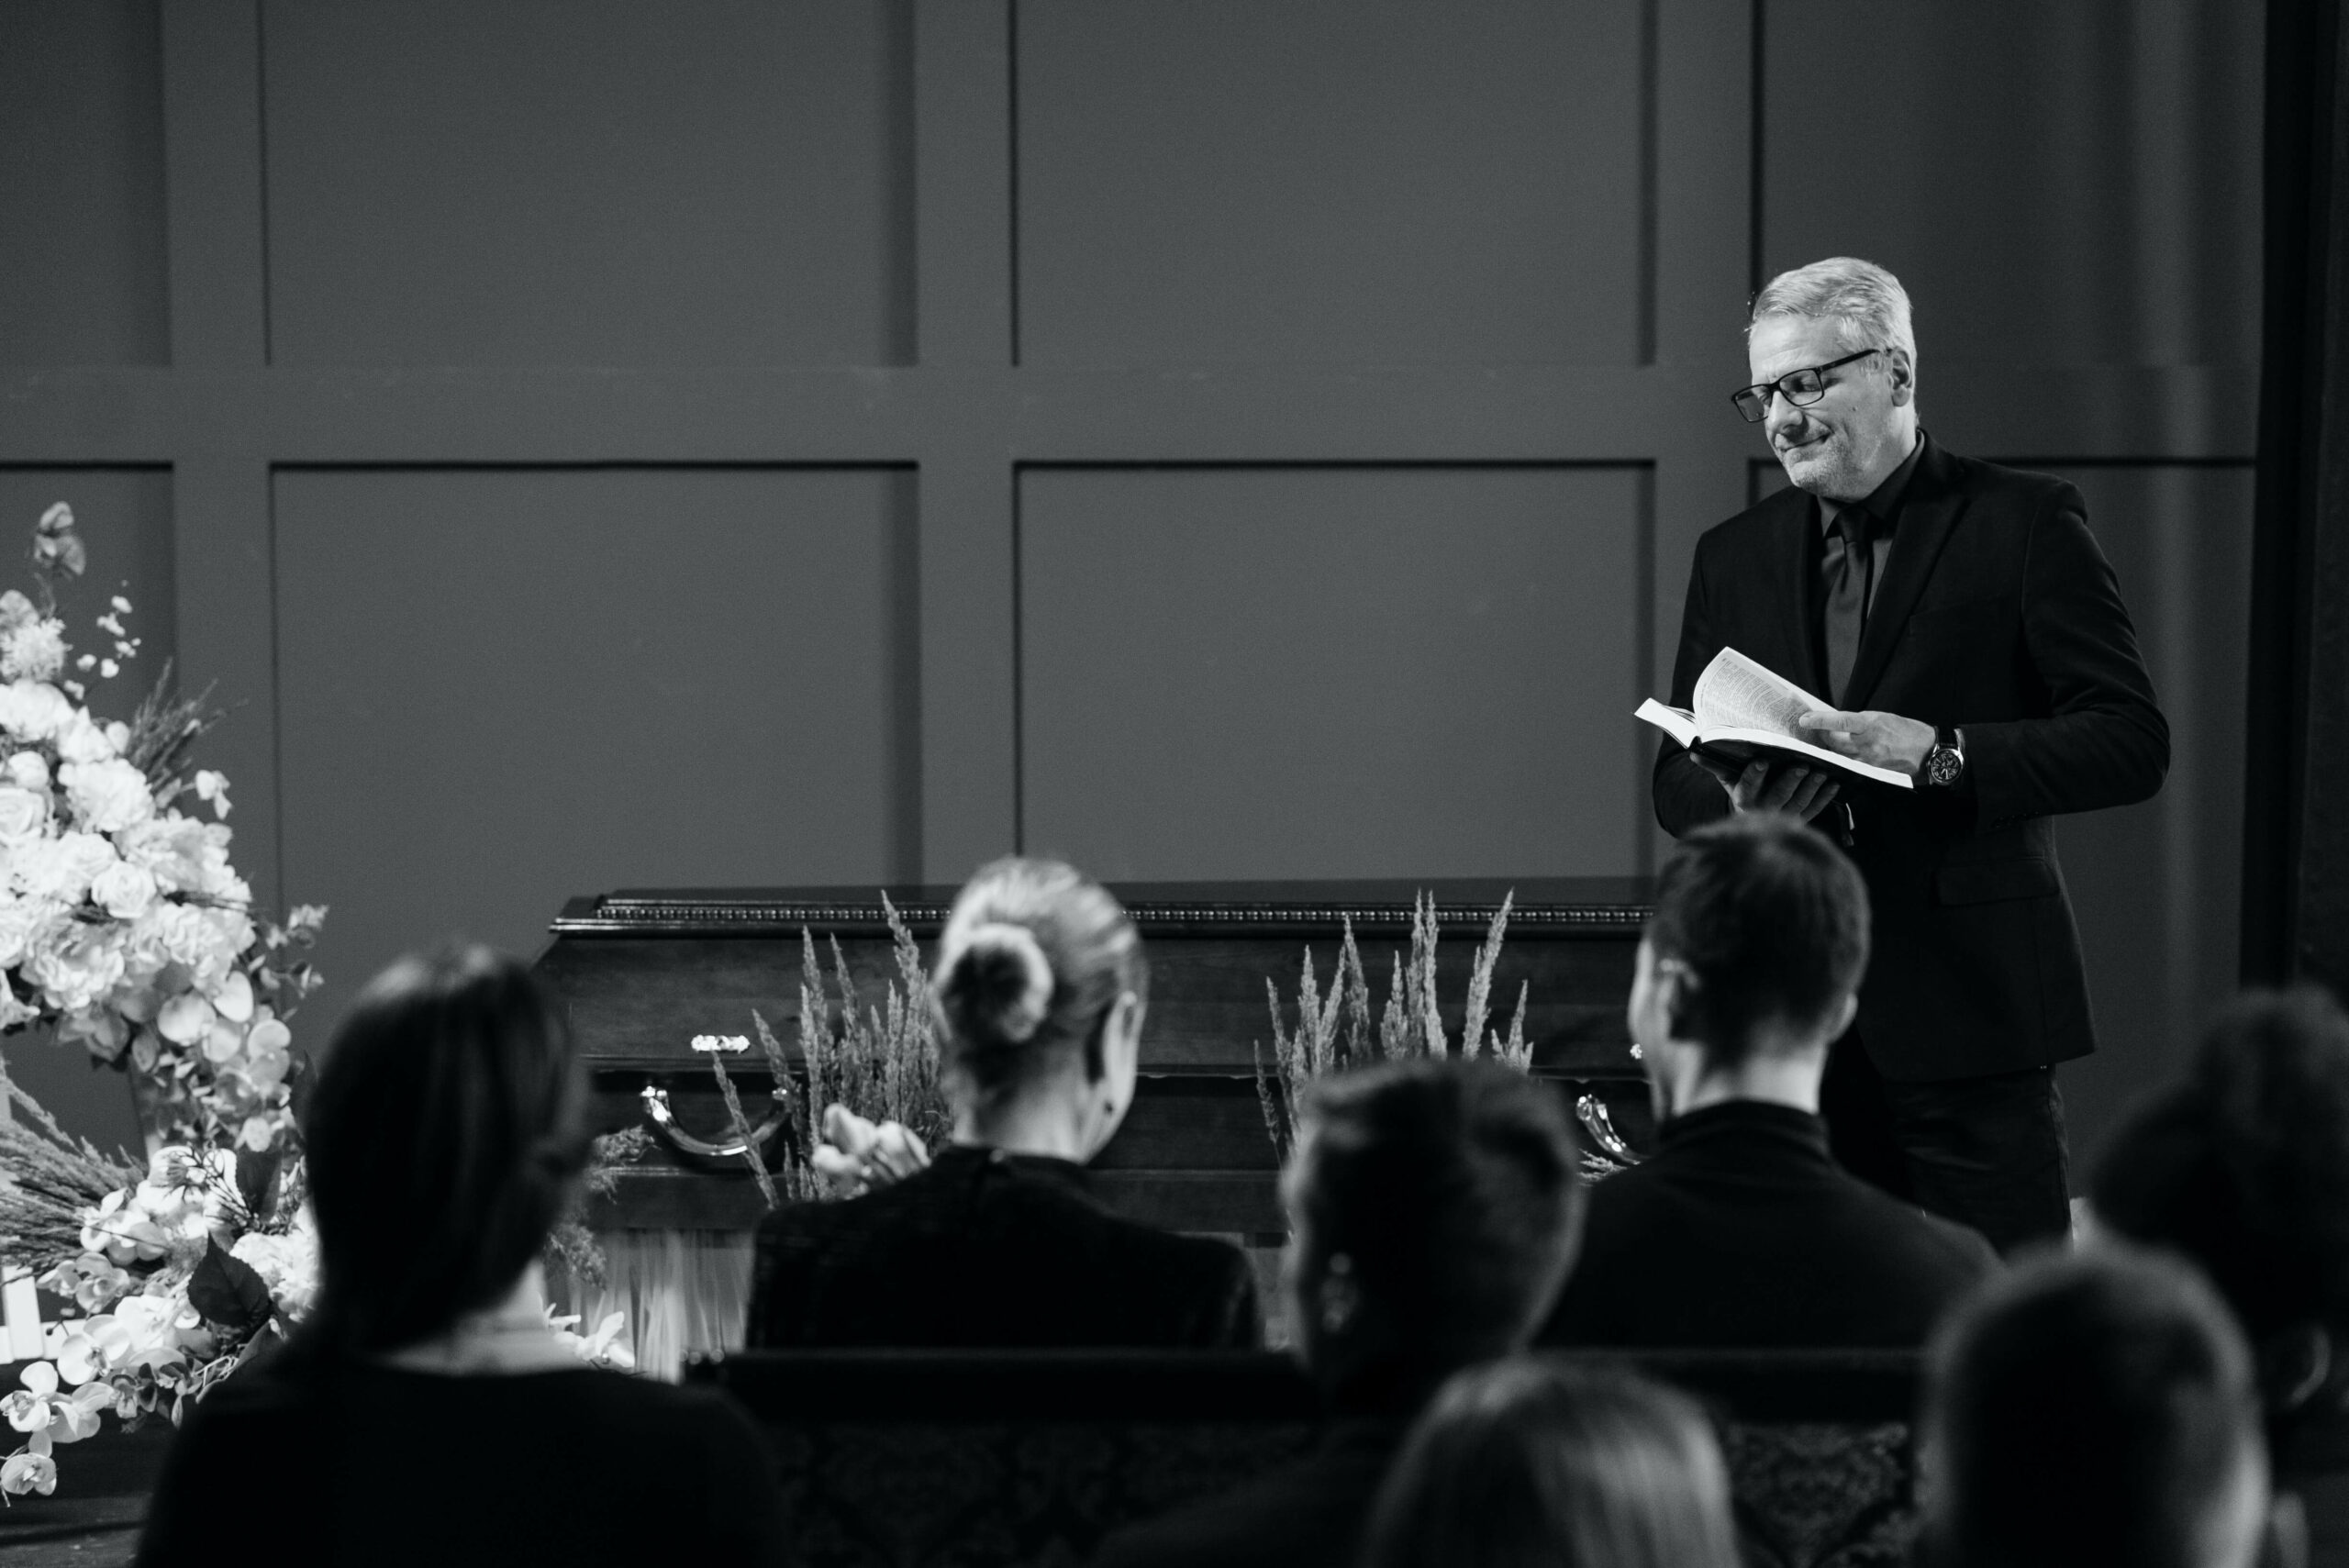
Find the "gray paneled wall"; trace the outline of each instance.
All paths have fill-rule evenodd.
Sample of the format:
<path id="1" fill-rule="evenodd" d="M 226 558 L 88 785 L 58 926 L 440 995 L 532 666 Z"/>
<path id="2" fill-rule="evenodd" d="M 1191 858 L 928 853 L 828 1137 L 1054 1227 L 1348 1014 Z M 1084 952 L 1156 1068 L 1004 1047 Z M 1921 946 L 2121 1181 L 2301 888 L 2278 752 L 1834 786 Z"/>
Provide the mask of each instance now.
<path id="1" fill-rule="evenodd" d="M 453 929 L 528 949 L 562 896 L 621 883 L 947 880 L 1023 841 L 1131 877 L 1615 873 L 1653 864 L 1642 740 L 1624 714 L 1668 657 L 1695 537 L 1744 503 L 1758 442 L 1722 397 L 1743 375 L 1740 309 L 1756 271 L 1845 250 L 1891 264 L 1918 293 L 1929 423 L 1952 446 L 2076 473 L 2131 593 L 2182 737 L 2177 776 L 2154 806 L 2075 824 L 2066 840 L 2111 1049 L 2069 1078 L 2084 1131 L 2165 1062 L 2232 967 L 2241 614 L 2251 428 L 2258 28 L 2226 0 L 1857 8 L 1828 0 L 1113 5 L 1085 0 L 22 0 L 0 10 L 0 528 L 28 527 L 52 492 L 73 499 L 115 571 L 175 600 L 170 643 L 238 709 L 212 753 L 238 780 L 239 857 L 269 895 L 333 904 L 313 1043 L 349 989 L 396 951 Z"/>

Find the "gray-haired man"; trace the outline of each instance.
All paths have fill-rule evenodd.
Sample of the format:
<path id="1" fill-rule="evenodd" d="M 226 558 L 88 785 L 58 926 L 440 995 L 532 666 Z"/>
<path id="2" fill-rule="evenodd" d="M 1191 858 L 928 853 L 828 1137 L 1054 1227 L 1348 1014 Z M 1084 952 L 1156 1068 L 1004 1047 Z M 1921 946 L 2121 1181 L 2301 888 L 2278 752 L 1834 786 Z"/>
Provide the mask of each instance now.
<path id="1" fill-rule="evenodd" d="M 1703 535 L 1691 573 L 1672 700 L 1688 705 L 1697 677 L 1722 647 L 1732 647 L 1834 704 L 1806 719 L 1820 745 L 1912 777 L 1913 790 L 1831 779 L 1822 771 L 1757 763 L 1741 773 L 1664 742 L 1653 778 L 1658 821 L 1675 836 L 1737 809 L 1787 809 L 1844 837 L 1872 896 L 1875 958 L 1861 993 L 1859 1019 L 1831 1062 L 1823 1105 L 1838 1156 L 1856 1173 L 1983 1233 L 2003 1251 L 2067 1229 L 2066 1156 L 2053 1065 L 2095 1049 L 2078 940 L 2054 851 L 2053 816 L 2138 802 L 2157 791 L 2167 767 L 2168 737 L 2113 574 L 2087 528 L 2082 497 L 2069 483 L 1962 458 L 1936 445 L 1917 423 L 1917 351 L 1907 294 L 1889 272 L 1841 257 L 1780 274 L 1755 297 L 1747 334 L 1753 384 L 1734 393 L 1738 412 L 1761 426 L 1793 485 Z"/>

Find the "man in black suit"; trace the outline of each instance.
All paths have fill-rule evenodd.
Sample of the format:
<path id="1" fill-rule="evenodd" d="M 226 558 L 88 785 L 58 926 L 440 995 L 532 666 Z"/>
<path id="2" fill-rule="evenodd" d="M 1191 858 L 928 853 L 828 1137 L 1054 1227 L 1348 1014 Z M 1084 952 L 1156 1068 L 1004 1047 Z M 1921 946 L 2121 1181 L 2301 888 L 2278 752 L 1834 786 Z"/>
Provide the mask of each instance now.
<path id="1" fill-rule="evenodd" d="M 1831 778 L 1829 770 L 1757 763 L 1740 772 L 1665 743 L 1653 772 L 1657 819 L 1675 836 L 1731 812 L 1770 807 L 1817 819 L 1846 842 L 1873 897 L 1875 962 L 1861 991 L 1857 1027 L 1835 1050 L 1823 1100 L 1838 1159 L 1882 1186 L 1979 1230 L 2003 1251 L 2068 1229 L 2066 1158 L 2054 1063 L 2090 1052 L 2095 1044 L 2077 936 L 2054 851 L 2053 816 L 2129 804 L 2153 795 L 2166 772 L 2169 740 L 2113 574 L 2088 529 L 2079 492 L 2066 482 L 1957 457 L 1918 427 L 1916 353 L 1906 292 L 1883 268 L 1842 257 L 1781 274 L 1756 296 L 1747 336 L 1753 384 L 1734 395 L 1741 413 L 1762 425 L 1793 486 L 1709 530 L 1698 544 L 1675 669 L 1674 702 L 1688 705 L 1698 677 L 1720 650 L 1731 646 L 1834 704 L 1804 720 L 1822 746 L 1912 777 L 1914 790 Z"/>
<path id="2" fill-rule="evenodd" d="M 1575 1140 L 1560 1095 L 1521 1073 L 1489 1062 L 1437 1059 L 1388 1064 L 1322 1081 L 1306 1110 L 1303 1137 L 1282 1182 L 1294 1240 L 1284 1258 L 1283 1289 L 1296 1350 L 1325 1396 L 1332 1418 L 1316 1451 L 1229 1495 L 1111 1535 L 1096 1559 L 1096 1568 L 1351 1568 L 1382 1479 L 1410 1420 L 1451 1373 L 1523 1349 L 1572 1263 L 1583 1204 Z"/>
<path id="3" fill-rule="evenodd" d="M 1660 1146 L 1643 1162 L 1599 1182 L 1591 1198 L 1580 1258 L 1541 1341 L 1563 1345 L 1690 1348 L 1852 1346 L 1920 1349 L 1943 1310 L 1996 1268 L 1995 1255 L 1978 1234 L 1926 1215 L 1837 1168 L 1816 1109 L 1831 1044 L 1851 1021 L 1868 954 L 1868 900 L 1856 870 L 1825 838 L 1784 813 L 1752 813 L 1696 829 L 1663 868 L 1627 1010 L 1661 1123 Z"/>

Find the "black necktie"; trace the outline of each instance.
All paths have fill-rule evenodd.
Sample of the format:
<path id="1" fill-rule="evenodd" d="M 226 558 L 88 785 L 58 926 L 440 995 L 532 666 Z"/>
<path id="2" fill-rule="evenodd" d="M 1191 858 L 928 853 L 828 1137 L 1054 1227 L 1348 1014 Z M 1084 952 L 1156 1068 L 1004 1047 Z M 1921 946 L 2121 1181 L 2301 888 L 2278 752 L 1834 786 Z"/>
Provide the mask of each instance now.
<path id="1" fill-rule="evenodd" d="M 1864 506 L 1853 505 L 1841 508 L 1824 543 L 1822 568 L 1824 584 L 1823 631 L 1830 681 L 1828 700 L 1840 704 L 1847 699 L 1846 688 L 1854 665 L 1865 619 L 1872 556 L 1869 533 L 1872 517 Z"/>

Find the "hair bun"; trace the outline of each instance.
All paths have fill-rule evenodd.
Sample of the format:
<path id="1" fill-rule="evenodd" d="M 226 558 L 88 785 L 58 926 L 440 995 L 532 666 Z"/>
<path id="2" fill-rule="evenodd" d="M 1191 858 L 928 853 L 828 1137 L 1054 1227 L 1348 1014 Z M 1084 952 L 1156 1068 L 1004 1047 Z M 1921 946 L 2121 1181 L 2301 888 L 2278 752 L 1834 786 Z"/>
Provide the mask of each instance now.
<path id="1" fill-rule="evenodd" d="M 987 922 L 974 927 L 950 971 L 941 999 L 956 1031 L 977 1043 L 995 1041 L 1013 1045 L 1023 1044 L 1034 1036 L 1048 1014 L 1054 984 L 1051 964 L 1034 934 L 1024 926 L 1007 922 Z"/>

